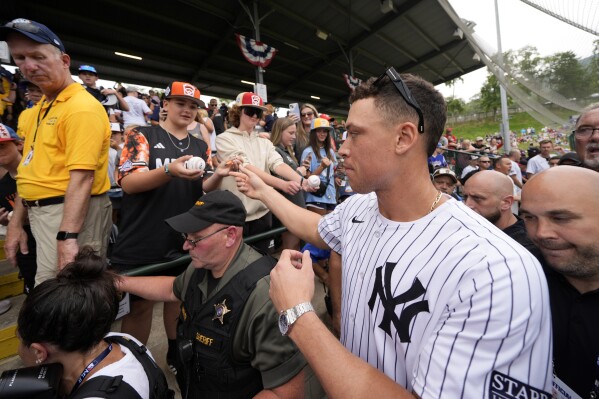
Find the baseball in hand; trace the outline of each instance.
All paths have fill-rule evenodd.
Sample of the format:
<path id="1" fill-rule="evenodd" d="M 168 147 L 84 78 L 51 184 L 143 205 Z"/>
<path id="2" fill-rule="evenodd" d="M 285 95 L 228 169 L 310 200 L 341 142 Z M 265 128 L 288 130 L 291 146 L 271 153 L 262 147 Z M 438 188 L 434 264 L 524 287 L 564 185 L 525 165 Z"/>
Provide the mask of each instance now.
<path id="1" fill-rule="evenodd" d="M 192 157 L 192 158 L 186 161 L 185 161 L 184 165 L 186 169 L 204 170 L 205 168 L 205 161 L 200 157 Z"/>
<path id="2" fill-rule="evenodd" d="M 319 176 L 315 175 L 311 175 L 310 177 L 309 175 L 308 182 L 309 186 L 313 188 L 318 188 L 320 185 L 320 181 L 321 183 Z"/>

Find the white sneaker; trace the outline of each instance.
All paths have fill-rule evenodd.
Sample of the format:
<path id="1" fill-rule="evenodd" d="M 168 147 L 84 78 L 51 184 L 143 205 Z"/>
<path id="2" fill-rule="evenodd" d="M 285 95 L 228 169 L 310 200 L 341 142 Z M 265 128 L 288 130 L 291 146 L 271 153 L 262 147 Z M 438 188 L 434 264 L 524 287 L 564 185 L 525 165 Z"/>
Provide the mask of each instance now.
<path id="1" fill-rule="evenodd" d="M 0 315 L 5 313 L 10 309 L 12 305 L 10 299 L 6 299 L 1 301 L 0 302 Z"/>

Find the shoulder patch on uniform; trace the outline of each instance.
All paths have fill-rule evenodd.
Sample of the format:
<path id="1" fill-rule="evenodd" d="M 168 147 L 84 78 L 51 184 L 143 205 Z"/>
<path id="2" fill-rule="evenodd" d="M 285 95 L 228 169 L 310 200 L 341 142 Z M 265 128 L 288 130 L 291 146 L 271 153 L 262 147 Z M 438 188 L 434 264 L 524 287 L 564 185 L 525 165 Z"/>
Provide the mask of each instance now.
<path id="1" fill-rule="evenodd" d="M 122 172 L 126 172 L 132 169 L 132 164 L 131 160 L 126 160 L 119 168 L 119 170 Z"/>
<path id="2" fill-rule="evenodd" d="M 494 370 L 491 376 L 491 381 L 489 387 L 489 398 L 526 398 L 549 399 L 553 396 L 552 395 L 537 388 L 531 386 L 501 372 Z"/>

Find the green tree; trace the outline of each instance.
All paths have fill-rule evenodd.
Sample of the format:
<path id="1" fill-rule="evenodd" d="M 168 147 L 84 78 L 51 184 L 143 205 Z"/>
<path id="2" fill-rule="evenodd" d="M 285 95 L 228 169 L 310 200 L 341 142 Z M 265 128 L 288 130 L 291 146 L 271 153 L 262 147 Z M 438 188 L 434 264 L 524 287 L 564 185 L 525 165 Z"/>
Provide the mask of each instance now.
<path id="1" fill-rule="evenodd" d="M 455 85 L 456 85 L 458 81 L 463 83 L 464 82 L 463 78 L 459 77 L 452 79 L 445 82 L 445 85 L 452 88 L 452 94 L 451 98 L 455 98 Z"/>
<path id="2" fill-rule="evenodd" d="M 587 83 L 589 87 L 590 94 L 599 93 L 599 39 L 594 41 L 594 48 L 592 57 L 588 65 L 586 70 L 587 74 Z"/>
<path id="3" fill-rule="evenodd" d="M 545 67 L 541 75 L 551 89 L 559 93 L 567 98 L 580 98 L 590 94 L 585 68 L 579 62 L 574 52 L 570 51 L 555 53 L 556 54 L 544 58 Z"/>
<path id="4" fill-rule="evenodd" d="M 448 112 L 451 117 L 453 117 L 462 113 L 465 109 L 466 104 L 465 103 L 462 99 L 453 97 L 450 97 L 446 99 L 447 107 Z"/>
<path id="5" fill-rule="evenodd" d="M 504 58 L 510 66 L 512 70 L 512 75 L 516 77 L 521 77 L 527 80 L 535 79 L 538 78 L 542 64 L 542 60 L 536 47 L 532 46 L 526 46 L 514 52 L 510 51 L 505 54 Z"/>
<path id="6" fill-rule="evenodd" d="M 480 103 L 481 109 L 485 112 L 493 111 L 495 117 L 497 113 L 497 110 L 501 107 L 500 98 L 500 93 L 499 84 L 496 77 L 491 72 L 487 77 L 485 82 L 481 88 L 480 95 Z"/>

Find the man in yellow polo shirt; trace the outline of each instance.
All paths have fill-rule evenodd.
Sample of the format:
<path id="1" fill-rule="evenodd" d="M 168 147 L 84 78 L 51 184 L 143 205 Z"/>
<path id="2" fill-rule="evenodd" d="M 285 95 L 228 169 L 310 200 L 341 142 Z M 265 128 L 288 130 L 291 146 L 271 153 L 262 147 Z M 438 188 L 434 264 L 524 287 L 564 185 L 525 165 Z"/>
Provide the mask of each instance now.
<path id="1" fill-rule="evenodd" d="M 105 256 L 110 225 L 111 204 L 106 193 L 110 186 L 107 173 L 109 140 L 111 132 L 107 115 L 102 106 L 79 84 L 72 79 L 69 68 L 70 60 L 61 41 L 50 29 L 39 23 L 25 19 L 15 19 L 0 28 L 0 40 L 7 41 L 12 57 L 26 79 L 39 86 L 45 96 L 21 122 L 20 131 L 25 132 L 23 156 L 17 172 L 17 190 L 20 198 L 15 203 L 14 213 L 8 228 L 5 246 L 7 258 L 15 265 L 17 250 L 27 254 L 26 236 L 22 227 L 27 214 L 37 243 L 37 265 L 36 284 L 55 276 L 57 271 L 73 260 L 81 245 L 90 245 Z"/>

